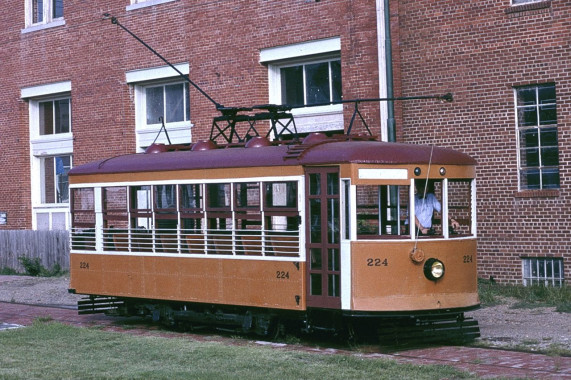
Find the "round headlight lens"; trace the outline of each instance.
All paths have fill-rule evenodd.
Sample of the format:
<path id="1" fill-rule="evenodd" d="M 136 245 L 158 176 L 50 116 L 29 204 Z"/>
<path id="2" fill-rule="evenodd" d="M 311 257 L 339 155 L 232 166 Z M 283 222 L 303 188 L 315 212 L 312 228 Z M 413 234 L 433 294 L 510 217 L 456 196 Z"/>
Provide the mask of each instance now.
<path id="1" fill-rule="evenodd" d="M 424 268 L 424 273 L 427 278 L 432 281 L 436 281 L 443 277 L 445 272 L 445 268 L 443 263 L 439 260 L 433 258 L 429 258 L 425 263 Z"/>
<path id="2" fill-rule="evenodd" d="M 437 261 L 433 263 L 431 267 L 431 273 L 434 278 L 438 278 L 437 279 L 442 277 L 444 273 L 444 267 L 442 263 L 438 261 Z"/>

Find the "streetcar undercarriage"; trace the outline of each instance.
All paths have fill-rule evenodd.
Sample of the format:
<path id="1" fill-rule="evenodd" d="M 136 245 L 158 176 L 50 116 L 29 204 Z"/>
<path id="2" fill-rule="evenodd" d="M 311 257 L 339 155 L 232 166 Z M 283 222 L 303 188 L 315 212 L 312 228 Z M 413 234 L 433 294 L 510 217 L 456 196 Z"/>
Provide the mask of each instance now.
<path id="1" fill-rule="evenodd" d="M 397 345 L 407 342 L 470 341 L 480 336 L 478 321 L 465 317 L 464 312 L 471 309 L 460 309 L 441 311 L 427 311 L 416 313 L 397 314 L 377 313 L 354 313 L 330 309 L 309 309 L 303 312 L 274 309 L 253 308 L 224 305 L 189 303 L 109 297 L 90 296 L 78 301 L 78 309 L 80 314 L 104 313 L 109 315 L 145 317 L 169 327 L 190 330 L 211 327 L 224 331 L 242 334 L 251 334 L 273 339 L 288 333 L 324 334 L 356 341 L 376 339 L 383 345 Z"/>

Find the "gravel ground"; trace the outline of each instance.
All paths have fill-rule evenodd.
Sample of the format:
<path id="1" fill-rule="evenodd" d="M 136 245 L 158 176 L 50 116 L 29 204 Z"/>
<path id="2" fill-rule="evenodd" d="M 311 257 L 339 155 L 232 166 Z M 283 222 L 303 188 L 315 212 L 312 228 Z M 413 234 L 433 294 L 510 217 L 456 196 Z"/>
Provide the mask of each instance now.
<path id="1" fill-rule="evenodd" d="M 481 337 L 477 344 L 495 347 L 524 349 L 534 351 L 561 349 L 571 352 L 571 313 L 559 313 L 553 308 L 542 307 L 526 309 L 516 309 L 511 307 L 516 301 L 506 299 L 504 304 L 489 307 L 485 307 L 466 315 L 479 321 L 481 332 Z M 0 301 L 22 303 L 48 305 L 76 305 L 77 301 L 81 296 L 67 293 L 69 279 L 64 277 L 56 278 L 48 278 L 21 276 L 0 276 Z"/>

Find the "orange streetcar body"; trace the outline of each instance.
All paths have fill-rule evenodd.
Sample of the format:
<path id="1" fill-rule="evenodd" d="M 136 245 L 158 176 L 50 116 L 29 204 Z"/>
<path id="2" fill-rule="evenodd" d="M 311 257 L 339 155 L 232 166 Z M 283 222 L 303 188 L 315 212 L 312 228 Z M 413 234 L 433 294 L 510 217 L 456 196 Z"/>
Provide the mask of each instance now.
<path id="1" fill-rule="evenodd" d="M 305 330 L 324 329 L 339 330 L 360 321 L 405 320 L 419 326 L 427 320 L 453 321 L 461 329 L 470 329 L 464 321 L 464 312 L 478 307 L 476 264 L 475 161 L 465 154 L 444 148 L 378 142 L 374 139 L 309 135 L 302 143 L 287 145 L 270 142 L 217 148 L 211 143 L 204 149 L 162 147 L 145 153 L 120 156 L 75 167 L 70 172 L 72 234 L 71 232 L 70 291 L 88 296 L 79 305 L 80 312 L 116 312 L 131 315 L 149 315 L 159 321 L 231 325 L 240 330 L 269 334 L 278 321 L 293 320 Z M 430 228 L 416 228 L 428 191 L 435 203 L 430 213 Z"/>

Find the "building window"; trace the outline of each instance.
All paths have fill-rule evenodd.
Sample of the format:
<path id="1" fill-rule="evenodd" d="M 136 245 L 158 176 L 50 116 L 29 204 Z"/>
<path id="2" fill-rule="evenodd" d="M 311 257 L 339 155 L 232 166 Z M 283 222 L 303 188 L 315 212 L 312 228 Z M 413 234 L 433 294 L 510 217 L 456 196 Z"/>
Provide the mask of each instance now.
<path id="1" fill-rule="evenodd" d="M 29 106 L 31 161 L 31 198 L 33 213 L 33 228 L 40 230 L 67 229 L 69 225 L 68 211 L 69 195 L 68 172 L 72 166 L 73 145 L 71 99 L 71 81 L 66 81 L 24 88 L 21 91 L 21 97 L 29 102 Z"/>
<path id="2" fill-rule="evenodd" d="M 47 157 L 41 158 L 41 186 L 42 190 L 41 199 L 41 204 L 54 204 L 69 203 L 69 188 L 68 173 L 71 168 L 71 155 L 60 155 L 62 156 Z"/>
<path id="3" fill-rule="evenodd" d="M 64 10 L 64 0 L 26 0 L 26 28 L 38 26 L 46 25 L 55 26 L 63 24 Z M 58 24 L 56 25 L 49 25 L 51 24 Z"/>
<path id="4" fill-rule="evenodd" d="M 175 83 L 171 84 L 156 85 L 145 87 L 145 95 L 144 99 L 146 112 L 146 125 L 150 126 L 155 124 L 185 122 L 190 121 L 190 110 L 188 92 L 188 83 Z"/>
<path id="5" fill-rule="evenodd" d="M 559 172 L 558 131 L 557 126 L 556 101 L 555 84 L 549 84 L 515 88 L 518 138 L 519 162 L 519 190 L 554 189 L 560 187 Z"/>
<path id="6" fill-rule="evenodd" d="M 260 51 L 260 62 L 268 66 L 269 101 L 273 104 L 291 105 L 297 131 L 301 133 L 320 131 L 344 130 L 342 104 L 329 104 L 342 100 L 342 78 L 340 44 L 340 39 L 336 37 L 327 39 L 311 41 L 296 44 L 264 49 Z"/>
<path id="7" fill-rule="evenodd" d="M 48 135 L 64 133 L 70 133 L 70 98 L 65 98 L 63 99 L 58 99 L 38 102 L 39 114 L 39 135 Z"/>
<path id="8" fill-rule="evenodd" d="M 296 107 L 302 107 L 308 105 L 325 104 L 341 100 L 342 91 L 341 82 L 341 67 L 339 58 L 327 61 L 280 67 L 281 93 L 282 103 Z"/>
<path id="9" fill-rule="evenodd" d="M 191 142 L 191 129 L 192 125 L 190 119 L 189 87 L 188 82 L 182 79 L 178 73 L 169 66 L 162 66 L 148 69 L 130 71 L 126 73 L 127 83 L 133 86 L 135 97 L 135 110 L 136 116 L 135 123 L 137 149 L 141 152 L 153 142 L 162 143 L 182 144 Z M 185 76 L 189 74 L 189 63 L 175 65 L 176 69 Z M 159 134 L 164 122 L 169 138 L 163 133 Z"/>
<path id="10" fill-rule="evenodd" d="M 523 280 L 523 284 L 526 286 L 537 285 L 552 286 L 556 286 L 560 287 L 564 285 L 563 258 L 522 258 Z"/>

